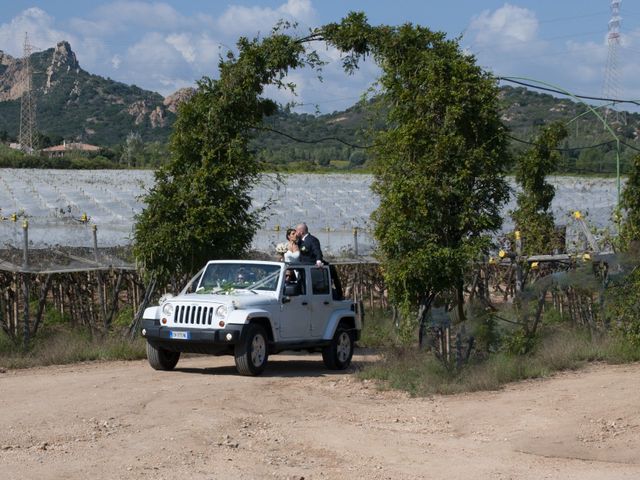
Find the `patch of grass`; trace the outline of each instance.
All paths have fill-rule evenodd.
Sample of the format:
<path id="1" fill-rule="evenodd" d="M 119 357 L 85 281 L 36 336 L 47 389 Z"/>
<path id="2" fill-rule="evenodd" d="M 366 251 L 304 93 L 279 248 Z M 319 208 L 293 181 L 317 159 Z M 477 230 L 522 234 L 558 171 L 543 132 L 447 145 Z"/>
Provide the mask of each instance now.
<path id="1" fill-rule="evenodd" d="M 390 314 L 384 310 L 380 309 L 366 310 L 365 318 L 363 326 L 361 338 L 358 342 L 358 346 L 372 348 L 387 347 L 396 343 L 397 339 L 397 334 Z"/>
<path id="2" fill-rule="evenodd" d="M 348 160 L 331 160 L 330 162 L 330 166 L 333 167 L 341 169 L 345 169 L 349 167 L 350 163 Z"/>
<path id="3" fill-rule="evenodd" d="M 508 383 L 527 379 L 547 377 L 557 371 L 577 369 L 592 361 L 604 361 L 610 363 L 624 363 L 640 360 L 640 352 L 633 348 L 622 339 L 614 336 L 604 337 L 590 335 L 586 331 L 557 328 L 541 339 L 534 351 L 527 355 L 515 355 L 504 352 L 493 354 L 484 360 L 478 360 L 465 366 L 460 370 L 446 367 L 429 352 L 421 352 L 414 348 L 405 348 L 395 347 L 387 349 L 380 362 L 366 367 L 357 374 L 362 378 L 378 380 L 382 388 L 403 390 L 415 396 L 421 396 L 433 394 L 450 394 L 483 390 L 496 390 Z"/>
<path id="4" fill-rule="evenodd" d="M 126 306 L 118 312 L 113 321 L 113 326 L 122 329 L 129 326 L 131 324 L 134 317 L 133 306 Z"/>
<path id="5" fill-rule="evenodd" d="M 23 368 L 97 360 L 131 360 L 145 358 L 146 352 L 144 339 L 139 338 L 132 341 L 116 335 L 111 335 L 104 337 L 92 337 L 87 331 L 80 328 L 73 329 L 57 327 L 49 329 L 36 338 L 31 348 L 26 352 L 12 342 L 4 333 L 0 333 L 0 367 L 7 368 Z"/>

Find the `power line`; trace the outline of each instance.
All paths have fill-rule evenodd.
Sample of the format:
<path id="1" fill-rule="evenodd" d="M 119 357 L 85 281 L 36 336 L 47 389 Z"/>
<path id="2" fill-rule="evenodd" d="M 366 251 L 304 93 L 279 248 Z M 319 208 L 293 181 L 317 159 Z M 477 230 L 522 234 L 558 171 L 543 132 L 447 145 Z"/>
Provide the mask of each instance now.
<path id="1" fill-rule="evenodd" d="M 575 38 L 579 37 L 592 36 L 592 35 L 604 33 L 603 30 L 599 30 L 595 31 L 585 32 L 579 33 L 567 34 L 550 37 L 542 37 L 538 39 L 546 41 L 568 38 Z"/>
<path id="2" fill-rule="evenodd" d="M 592 149 L 615 143 L 618 141 L 615 140 L 611 140 L 601 143 L 587 146 L 577 147 L 555 148 L 551 148 L 551 150 L 563 152 L 578 151 Z M 538 145 L 537 143 L 518 138 L 507 133 L 507 137 L 517 142 L 528 145 L 533 146 Z M 632 150 L 640 152 L 640 148 L 622 141 L 618 143 L 627 147 Z"/>
<path id="3" fill-rule="evenodd" d="M 629 148 L 636 151 L 640 152 L 640 148 L 634 146 L 622 141 L 620 141 L 620 144 L 624 145 Z"/>
<path id="4" fill-rule="evenodd" d="M 509 77 L 501 77 L 499 76 L 495 78 L 499 79 L 497 80 L 513 83 L 532 88 L 555 93 L 567 96 L 572 96 L 578 98 L 591 100 L 604 101 L 615 103 L 628 103 L 640 106 L 640 101 L 636 100 L 630 100 L 610 98 L 590 96 L 584 95 L 579 95 L 573 94 L 571 95 L 564 91 L 548 87 L 544 87 L 513 79 Z"/>
<path id="5" fill-rule="evenodd" d="M 590 17 L 600 16 L 604 14 L 608 13 L 608 10 L 604 10 L 592 13 L 574 16 L 559 17 L 555 18 L 539 20 L 537 23 L 542 24 L 568 21 L 566 20 L 582 19 Z"/>
<path id="6" fill-rule="evenodd" d="M 261 126 L 251 126 L 252 129 L 266 131 L 280 135 L 299 143 L 311 144 L 315 144 L 327 141 L 335 141 L 343 144 L 350 147 L 358 149 L 369 149 L 374 147 L 374 145 L 368 145 L 364 146 L 360 145 L 356 145 L 341 139 L 337 137 L 324 137 L 319 139 L 311 140 L 306 140 L 298 138 L 288 134 L 269 127 Z"/>
<path id="7" fill-rule="evenodd" d="M 563 148 L 555 147 L 550 150 L 565 152 L 569 151 L 584 150 L 596 148 L 617 142 L 614 140 L 609 141 L 603 142 L 598 144 L 587 146 L 577 147 L 569 148 L 571 147 Z M 507 133 L 507 137 L 517 142 L 528 145 L 534 146 L 538 145 L 538 143 L 525 140 L 514 136 Z"/>
<path id="8" fill-rule="evenodd" d="M 310 144 L 316 144 L 328 141 L 335 141 L 356 149 L 369 149 L 374 147 L 376 145 L 356 145 L 336 137 L 325 137 L 318 139 L 309 140 L 301 139 L 275 129 L 269 127 L 259 126 L 252 126 L 251 129 L 266 131 L 280 135 L 299 143 Z M 597 148 L 617 142 L 616 139 L 587 146 L 559 148 L 560 147 L 552 148 L 551 150 L 563 152 L 579 151 Z M 538 145 L 537 143 L 525 140 L 509 134 L 505 136 L 516 142 L 532 146 Z M 625 146 L 633 150 L 640 152 L 640 148 L 634 146 L 625 142 L 620 141 L 620 144 Z"/>

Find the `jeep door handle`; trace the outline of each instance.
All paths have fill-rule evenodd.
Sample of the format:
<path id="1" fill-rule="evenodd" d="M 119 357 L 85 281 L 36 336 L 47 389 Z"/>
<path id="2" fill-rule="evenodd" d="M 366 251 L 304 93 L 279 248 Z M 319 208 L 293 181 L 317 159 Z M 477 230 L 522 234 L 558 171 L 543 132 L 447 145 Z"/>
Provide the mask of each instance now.
<path id="1" fill-rule="evenodd" d="M 304 301 L 300 304 L 302 304 L 304 306 L 308 305 L 308 302 Z"/>
<path id="2" fill-rule="evenodd" d="M 329 305 L 330 302 L 328 301 L 324 301 L 323 304 L 325 305 Z"/>

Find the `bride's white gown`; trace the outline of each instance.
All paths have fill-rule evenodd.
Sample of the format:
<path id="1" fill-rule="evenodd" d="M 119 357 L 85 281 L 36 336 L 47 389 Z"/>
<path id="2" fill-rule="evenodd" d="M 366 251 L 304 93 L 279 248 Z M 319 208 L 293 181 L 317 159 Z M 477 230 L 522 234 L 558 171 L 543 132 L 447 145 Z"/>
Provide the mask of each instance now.
<path id="1" fill-rule="evenodd" d="M 287 263 L 296 263 L 300 261 L 300 251 L 292 252 L 288 250 L 286 251 L 284 255 L 284 261 Z"/>

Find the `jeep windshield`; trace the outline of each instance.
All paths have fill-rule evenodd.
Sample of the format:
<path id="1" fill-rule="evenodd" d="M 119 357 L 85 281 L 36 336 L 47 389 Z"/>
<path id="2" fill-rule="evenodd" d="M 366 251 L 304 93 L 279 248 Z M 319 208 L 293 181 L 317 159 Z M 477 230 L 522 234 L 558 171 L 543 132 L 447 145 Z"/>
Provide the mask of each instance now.
<path id="1" fill-rule="evenodd" d="M 249 263 L 213 263 L 207 265 L 195 293 L 206 294 L 227 294 L 232 293 L 237 290 L 244 290 L 256 293 L 260 291 L 276 292 L 281 269 L 278 265 L 269 265 Z"/>

